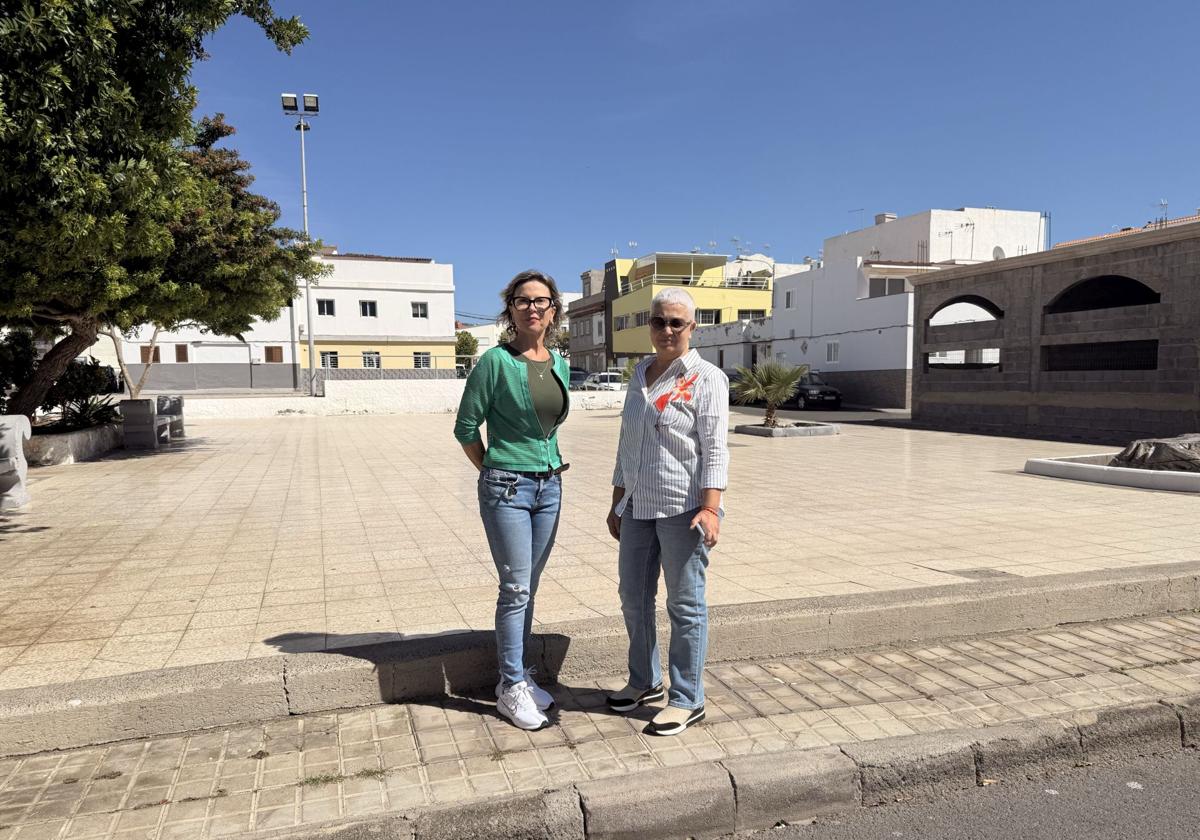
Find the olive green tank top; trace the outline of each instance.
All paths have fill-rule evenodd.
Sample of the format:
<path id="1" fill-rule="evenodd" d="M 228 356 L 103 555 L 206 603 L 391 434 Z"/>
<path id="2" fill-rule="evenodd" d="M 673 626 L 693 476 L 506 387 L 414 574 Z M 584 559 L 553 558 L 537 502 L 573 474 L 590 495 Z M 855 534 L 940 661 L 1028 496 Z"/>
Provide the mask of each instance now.
<path id="1" fill-rule="evenodd" d="M 529 389 L 535 411 L 543 431 L 543 435 L 548 435 L 563 412 L 564 406 L 564 393 L 553 371 L 553 358 L 543 361 L 534 361 L 521 356 L 517 356 L 526 365 Z"/>

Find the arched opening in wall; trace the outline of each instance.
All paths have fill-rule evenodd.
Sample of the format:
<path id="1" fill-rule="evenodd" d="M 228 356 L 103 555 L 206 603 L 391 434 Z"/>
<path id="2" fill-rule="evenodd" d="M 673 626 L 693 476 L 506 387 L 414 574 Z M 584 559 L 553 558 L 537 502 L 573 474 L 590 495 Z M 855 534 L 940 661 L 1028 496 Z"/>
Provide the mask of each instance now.
<path id="1" fill-rule="evenodd" d="M 1067 288 L 1044 308 L 1045 314 L 1055 314 L 1154 304 L 1161 303 L 1161 295 L 1140 281 L 1121 275 L 1103 275 L 1083 280 Z"/>
<path id="2" fill-rule="evenodd" d="M 976 295 L 963 295 L 947 301 L 934 311 L 928 322 L 930 326 L 998 320 L 1004 317 L 1003 310 L 986 298 Z"/>

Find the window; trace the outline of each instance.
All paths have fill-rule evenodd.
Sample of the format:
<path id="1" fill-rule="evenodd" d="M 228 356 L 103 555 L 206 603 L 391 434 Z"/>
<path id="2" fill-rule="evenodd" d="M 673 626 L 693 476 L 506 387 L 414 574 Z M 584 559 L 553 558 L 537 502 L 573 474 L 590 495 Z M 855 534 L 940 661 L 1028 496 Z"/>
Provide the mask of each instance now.
<path id="1" fill-rule="evenodd" d="M 338 351 L 320 351 L 320 364 L 321 368 L 334 369 L 338 368 Z"/>
<path id="2" fill-rule="evenodd" d="M 720 309 L 698 309 L 696 312 L 696 320 L 698 325 L 712 325 L 720 323 Z"/>
<path id="3" fill-rule="evenodd" d="M 362 367 L 370 369 L 379 369 L 381 366 L 381 357 L 379 351 L 364 351 L 362 354 Z"/>
<path id="4" fill-rule="evenodd" d="M 790 290 L 785 291 L 785 296 L 784 305 L 785 309 L 791 309 L 793 306 L 793 292 L 794 291 Z"/>
<path id="5" fill-rule="evenodd" d="M 899 277 L 871 277 L 869 280 L 869 289 L 868 296 L 871 298 L 901 294 L 910 290 L 905 278 Z"/>
<path id="6" fill-rule="evenodd" d="M 411 306 L 412 318 L 427 319 L 429 318 L 427 302 L 412 302 Z"/>
<path id="7" fill-rule="evenodd" d="M 377 302 L 372 300 L 360 300 L 360 313 L 361 317 L 377 317 Z"/>
<path id="8" fill-rule="evenodd" d="M 333 299 L 317 299 L 318 315 L 323 316 L 335 316 L 335 303 Z"/>
<path id="9" fill-rule="evenodd" d="M 421 369 L 428 369 L 432 367 L 432 360 L 430 352 L 418 352 L 413 352 L 413 358 L 414 368 Z"/>
<path id="10" fill-rule="evenodd" d="M 1046 371 L 1098 371 L 1121 370 L 1158 370 L 1158 340 L 1131 340 L 1126 341 L 1054 345 L 1042 347 L 1042 369 Z"/>
<path id="11" fill-rule="evenodd" d="M 752 310 L 746 309 L 740 309 L 738 312 L 738 320 L 750 320 L 761 319 L 765 317 L 765 310 L 757 309 Z"/>
<path id="12" fill-rule="evenodd" d="M 175 359 L 176 363 L 186 363 L 189 361 L 188 346 L 187 344 L 175 344 Z"/>
<path id="13" fill-rule="evenodd" d="M 641 311 L 635 314 L 635 326 L 639 327 L 644 326 L 648 323 L 650 315 L 648 311 Z"/>
<path id="14" fill-rule="evenodd" d="M 147 364 L 151 362 L 151 348 L 148 344 L 140 347 L 141 364 Z M 153 355 L 152 360 L 155 364 L 161 361 L 160 354 L 160 346 L 153 346 Z"/>
<path id="15" fill-rule="evenodd" d="M 283 350 L 282 346 L 266 346 L 264 349 L 264 358 L 267 363 L 283 363 Z"/>
<path id="16" fill-rule="evenodd" d="M 614 317 L 614 330 L 618 331 L 627 329 L 629 326 L 629 315 L 620 315 Z"/>
<path id="17" fill-rule="evenodd" d="M 836 363 L 839 361 L 840 347 L 840 341 L 829 341 L 826 345 L 826 363 Z"/>

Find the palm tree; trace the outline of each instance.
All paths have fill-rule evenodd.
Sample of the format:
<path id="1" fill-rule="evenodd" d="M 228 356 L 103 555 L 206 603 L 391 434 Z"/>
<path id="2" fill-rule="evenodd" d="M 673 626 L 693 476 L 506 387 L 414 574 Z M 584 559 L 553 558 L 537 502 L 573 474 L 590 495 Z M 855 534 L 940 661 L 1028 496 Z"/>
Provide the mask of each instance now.
<path id="1" fill-rule="evenodd" d="M 778 425 L 776 414 L 778 407 L 792 398 L 797 391 L 800 380 L 808 371 L 808 365 L 790 366 L 775 362 L 764 362 L 751 368 L 739 367 L 730 388 L 734 401 L 743 405 L 758 402 L 766 402 L 766 411 L 763 425 L 772 429 Z"/>

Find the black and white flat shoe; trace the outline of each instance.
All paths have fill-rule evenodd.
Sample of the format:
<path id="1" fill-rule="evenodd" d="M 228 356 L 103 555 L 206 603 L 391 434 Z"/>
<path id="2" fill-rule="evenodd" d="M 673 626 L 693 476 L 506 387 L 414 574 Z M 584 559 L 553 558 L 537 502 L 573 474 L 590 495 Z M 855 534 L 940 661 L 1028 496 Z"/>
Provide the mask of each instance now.
<path id="1" fill-rule="evenodd" d="M 646 690 L 634 688 L 627 684 L 624 688 L 617 692 L 606 696 L 606 703 L 611 710 L 620 713 L 627 713 L 646 703 L 654 702 L 663 699 L 665 695 L 664 689 L 661 683 Z"/>
<path id="2" fill-rule="evenodd" d="M 647 725 L 644 730 L 645 734 L 657 736 L 671 736 L 680 734 L 690 726 L 703 720 L 705 716 L 704 706 L 691 710 L 668 706 L 658 713 Z"/>

